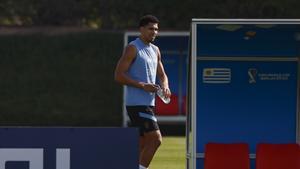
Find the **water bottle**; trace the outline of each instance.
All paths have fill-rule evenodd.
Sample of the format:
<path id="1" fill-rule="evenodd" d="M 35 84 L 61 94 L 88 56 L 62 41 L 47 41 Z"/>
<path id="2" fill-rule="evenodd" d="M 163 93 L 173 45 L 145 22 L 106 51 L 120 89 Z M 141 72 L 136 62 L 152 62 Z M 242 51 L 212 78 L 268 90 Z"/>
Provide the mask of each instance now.
<path id="1" fill-rule="evenodd" d="M 165 97 L 164 93 L 163 92 L 162 88 L 159 88 L 156 93 L 159 97 L 165 104 L 169 104 L 171 100 L 170 97 Z"/>

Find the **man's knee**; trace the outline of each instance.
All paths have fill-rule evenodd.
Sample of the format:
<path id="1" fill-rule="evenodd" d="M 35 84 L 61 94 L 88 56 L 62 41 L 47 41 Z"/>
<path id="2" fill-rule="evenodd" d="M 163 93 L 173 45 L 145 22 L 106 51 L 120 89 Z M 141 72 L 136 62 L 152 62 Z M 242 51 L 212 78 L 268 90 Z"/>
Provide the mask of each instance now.
<path id="1" fill-rule="evenodd" d="M 162 137 L 159 131 L 156 131 L 148 133 L 146 139 L 147 137 L 147 142 L 152 144 L 158 147 L 162 144 Z"/>
<path id="2" fill-rule="evenodd" d="M 153 145 L 154 143 L 158 148 L 162 143 L 162 137 L 161 136 L 157 136 L 153 141 Z"/>
<path id="3" fill-rule="evenodd" d="M 159 147 L 162 143 L 162 137 L 160 133 L 157 139 L 157 143 Z"/>

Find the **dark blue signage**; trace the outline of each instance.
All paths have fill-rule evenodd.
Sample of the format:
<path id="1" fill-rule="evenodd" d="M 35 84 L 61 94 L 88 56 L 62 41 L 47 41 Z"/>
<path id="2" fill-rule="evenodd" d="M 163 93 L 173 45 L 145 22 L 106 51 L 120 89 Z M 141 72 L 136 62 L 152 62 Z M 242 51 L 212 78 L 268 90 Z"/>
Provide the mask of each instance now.
<path id="1" fill-rule="evenodd" d="M 138 169 L 138 134 L 137 129 L 133 128 L 51 128 L 18 128 L 0 128 L 0 168 L 3 169 L 103 169 L 110 169 L 123 168 Z"/>

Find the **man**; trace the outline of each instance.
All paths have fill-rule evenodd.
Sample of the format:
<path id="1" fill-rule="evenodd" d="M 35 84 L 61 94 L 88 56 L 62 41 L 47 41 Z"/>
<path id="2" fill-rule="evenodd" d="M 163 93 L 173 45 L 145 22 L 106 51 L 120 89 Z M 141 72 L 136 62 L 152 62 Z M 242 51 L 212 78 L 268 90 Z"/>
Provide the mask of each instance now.
<path id="1" fill-rule="evenodd" d="M 115 79 L 118 83 L 126 85 L 126 108 L 133 127 L 138 127 L 140 131 L 140 155 L 139 162 L 140 169 L 147 169 L 156 151 L 162 142 L 162 138 L 157 121 L 154 115 L 155 98 L 155 94 L 158 89 L 162 88 L 165 97 L 170 97 L 171 93 L 169 88 L 168 79 L 161 61 L 161 56 L 159 48 L 152 44 L 158 33 L 158 25 L 159 21 L 155 16 L 147 15 L 141 18 L 139 25 L 140 36 L 126 47 L 115 69 Z M 156 85 L 156 77 L 159 79 L 160 85 Z"/>

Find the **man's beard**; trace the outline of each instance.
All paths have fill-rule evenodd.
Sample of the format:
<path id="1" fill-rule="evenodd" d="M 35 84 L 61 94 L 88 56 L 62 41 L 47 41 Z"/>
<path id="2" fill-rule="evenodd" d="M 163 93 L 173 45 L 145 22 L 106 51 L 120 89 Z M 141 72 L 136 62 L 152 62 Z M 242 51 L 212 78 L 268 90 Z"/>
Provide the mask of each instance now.
<path id="1" fill-rule="evenodd" d="M 150 38 L 152 39 L 148 42 L 154 42 L 155 41 L 155 37 L 154 38 Z"/>

